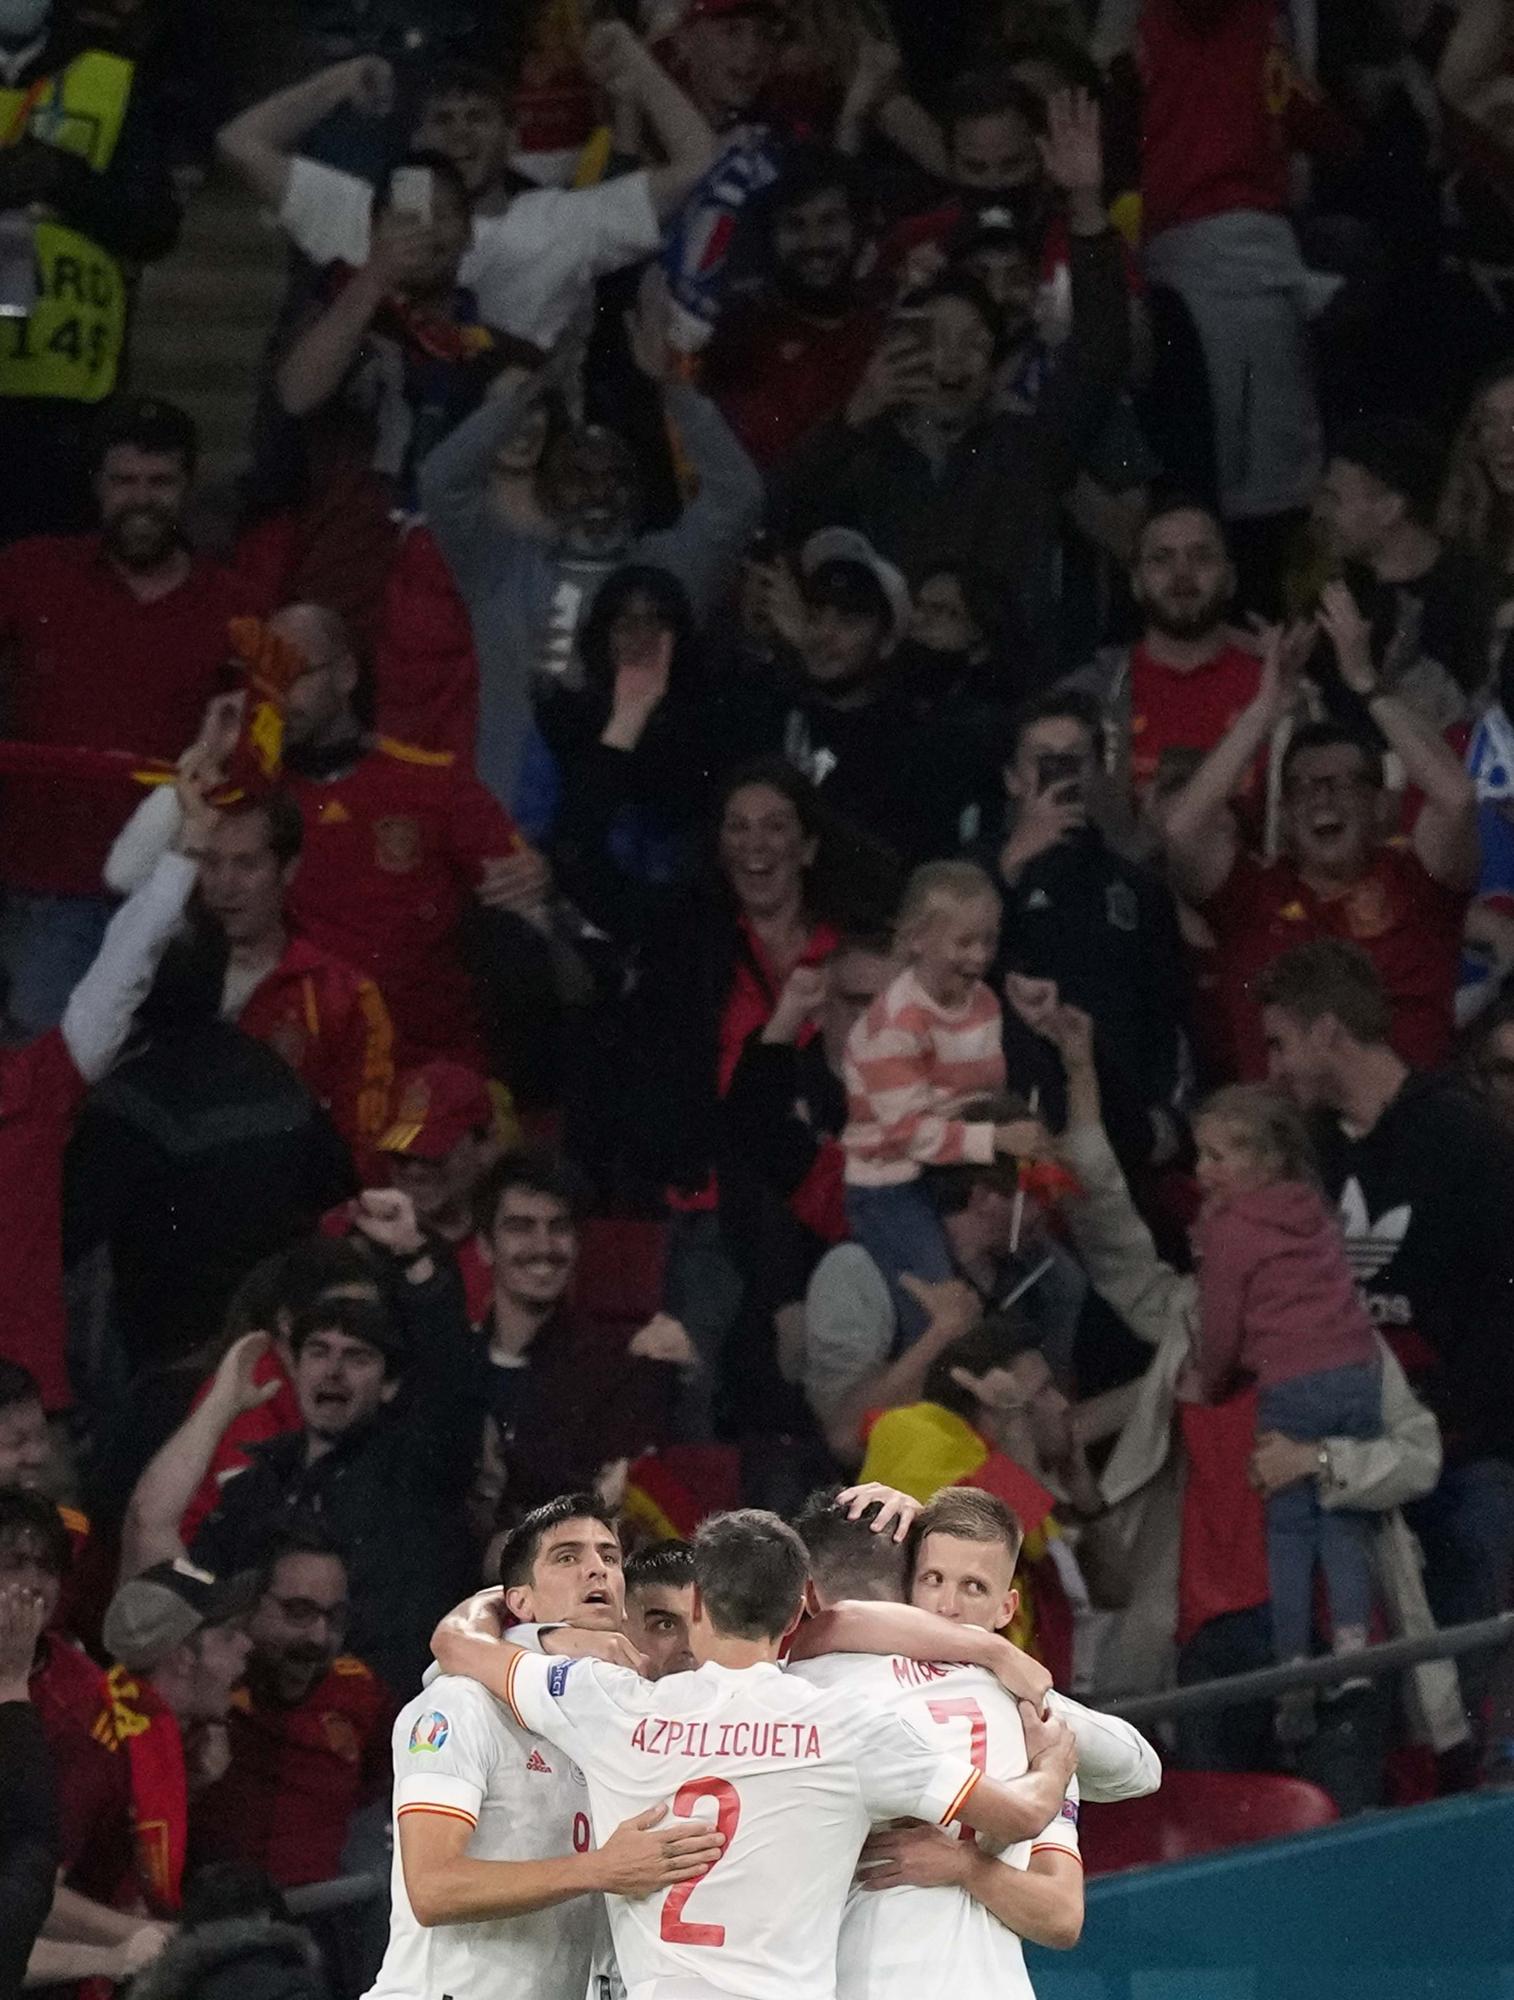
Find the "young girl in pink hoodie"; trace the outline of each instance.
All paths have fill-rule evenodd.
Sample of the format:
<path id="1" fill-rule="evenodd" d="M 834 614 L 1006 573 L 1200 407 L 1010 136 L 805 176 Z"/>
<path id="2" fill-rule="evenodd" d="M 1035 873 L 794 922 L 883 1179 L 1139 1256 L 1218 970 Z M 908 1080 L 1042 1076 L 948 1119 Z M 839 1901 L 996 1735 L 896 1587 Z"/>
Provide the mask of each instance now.
<path id="1" fill-rule="evenodd" d="M 1196 1120 L 1197 1178 L 1205 1200 L 1192 1235 L 1198 1262 L 1200 1321 L 1195 1362 L 1206 1401 L 1219 1400 L 1242 1378 L 1254 1380 L 1259 1391 L 1258 1429 L 1308 1441 L 1377 1435 L 1382 1429 L 1380 1364 L 1373 1326 L 1357 1291 L 1338 1220 L 1318 1189 L 1304 1121 L 1289 1100 L 1263 1086 L 1241 1085 L 1221 1090 L 1207 1101 Z M 1371 1516 L 1321 1506 L 1321 1481 L 1308 1478 L 1270 1497 L 1266 1509 L 1274 1648 L 1280 1661 L 1306 1657 L 1311 1650 L 1315 1561 L 1325 1569 L 1335 1652 L 1349 1653 L 1365 1645 L 1371 1604 Z"/>

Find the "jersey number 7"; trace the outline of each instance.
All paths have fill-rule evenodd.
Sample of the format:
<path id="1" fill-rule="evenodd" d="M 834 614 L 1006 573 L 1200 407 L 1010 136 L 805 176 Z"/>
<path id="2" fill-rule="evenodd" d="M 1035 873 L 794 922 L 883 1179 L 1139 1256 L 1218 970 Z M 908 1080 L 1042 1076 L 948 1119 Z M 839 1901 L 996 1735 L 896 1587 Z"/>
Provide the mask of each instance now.
<path id="1" fill-rule="evenodd" d="M 671 1888 L 664 1901 L 659 1931 L 664 1942 L 705 1947 L 719 1947 L 725 1944 L 726 1932 L 724 1925 L 686 1923 L 681 1915 L 692 1893 L 718 1863 L 730 1853 L 742 1810 L 736 1789 L 724 1779 L 713 1777 L 690 1781 L 679 1788 L 672 1802 L 672 1811 L 678 1817 L 692 1817 L 696 1804 L 704 1798 L 714 1798 L 717 1807 L 716 1830 L 724 1836 L 725 1845 L 720 1856 L 699 1874 Z"/>
<path id="2" fill-rule="evenodd" d="M 931 1700 L 927 1706 L 933 1722 L 944 1724 L 958 1718 L 967 1718 L 971 1725 L 969 1756 L 974 1769 L 980 1773 L 987 1772 L 987 1724 L 980 1705 L 976 1699 L 967 1696 L 942 1700 Z M 959 1828 L 958 1839 L 970 1843 L 975 1837 L 972 1829 L 964 1824 Z"/>

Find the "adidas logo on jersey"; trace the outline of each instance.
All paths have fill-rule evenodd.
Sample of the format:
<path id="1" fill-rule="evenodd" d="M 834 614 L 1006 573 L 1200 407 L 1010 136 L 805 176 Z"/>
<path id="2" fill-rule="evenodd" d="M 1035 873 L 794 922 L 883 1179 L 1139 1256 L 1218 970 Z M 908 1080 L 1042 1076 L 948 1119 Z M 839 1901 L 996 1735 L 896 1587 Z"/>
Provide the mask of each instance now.
<path id="1" fill-rule="evenodd" d="M 533 1749 L 525 1767 L 528 1772 L 547 1775 L 552 1775 L 552 1768 L 547 1762 L 539 1749 Z"/>
<path id="2" fill-rule="evenodd" d="M 1375 1219 L 1370 1216 L 1365 1196 L 1358 1180 L 1353 1177 L 1347 1181 L 1340 1198 L 1340 1217 L 1349 1261 L 1358 1284 L 1366 1285 L 1394 1260 L 1402 1248 L 1412 1220 L 1412 1208 L 1408 1203 L 1389 1210 Z"/>

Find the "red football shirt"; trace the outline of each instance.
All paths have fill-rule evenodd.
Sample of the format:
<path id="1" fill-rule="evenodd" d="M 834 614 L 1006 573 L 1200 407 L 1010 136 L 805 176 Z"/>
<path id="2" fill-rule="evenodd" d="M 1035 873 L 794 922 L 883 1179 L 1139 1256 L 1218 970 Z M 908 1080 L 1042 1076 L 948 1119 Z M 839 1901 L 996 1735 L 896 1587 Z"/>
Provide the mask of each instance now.
<path id="1" fill-rule="evenodd" d="M 1138 796 L 1144 794 L 1156 780 L 1164 752 L 1191 751 L 1206 753 L 1216 746 L 1256 694 L 1261 672 L 1258 659 L 1237 645 L 1228 645 L 1195 669 L 1182 673 L 1154 659 L 1144 644 L 1136 644 L 1130 654 L 1130 715 L 1132 784 Z"/>
<path id="2" fill-rule="evenodd" d="M 1259 1011 L 1251 997 L 1252 982 L 1267 965 L 1291 947 L 1323 936 L 1357 944 L 1373 960 L 1394 1010 L 1390 1038 L 1399 1055 L 1415 1069 L 1436 1067 L 1449 1056 L 1454 1030 L 1454 999 L 1459 977 L 1463 923 L 1469 896 L 1436 883 L 1409 848 L 1395 845 L 1379 848 L 1367 876 L 1344 894 L 1327 899 L 1316 895 L 1287 858 L 1265 865 L 1247 857 L 1238 861 L 1223 889 L 1200 909 L 1217 940 L 1218 1006 L 1225 1030 L 1227 1066 L 1240 1078 L 1261 1078 L 1267 1069 Z"/>
<path id="3" fill-rule="evenodd" d="M 242 1031 L 276 1050 L 297 1072 L 352 1147 L 363 1147 L 381 1134 L 389 1122 L 394 1076 L 393 1029 L 387 1009 L 375 983 L 301 938 L 291 938 L 278 965 L 253 989 L 236 1020 Z"/>
<path id="4" fill-rule="evenodd" d="M 380 739 L 350 773 L 326 782 L 289 775 L 286 784 L 304 819 L 304 850 L 287 899 L 290 918 L 310 943 L 375 981 L 388 1006 L 395 1030 L 397 1067 L 410 1068 L 442 1055 L 482 1071 L 487 1068 L 474 992 L 458 951 L 459 925 L 486 862 L 519 848 L 516 826 L 480 782 L 447 756 Z"/>
<path id="5" fill-rule="evenodd" d="M 282 1889 L 337 1877 L 352 1811 L 388 1793 L 391 1780 L 390 1735 L 397 1706 L 385 1688 L 359 1659 L 341 1656 L 304 1702 L 290 1709 L 259 1701 L 245 1687 L 235 1694 L 228 1718 L 231 1764 L 222 1779 L 195 1800 L 195 1860 L 235 1861 L 266 1872 Z"/>
<path id="6" fill-rule="evenodd" d="M 62 1165 L 64 1149 L 85 1088 L 60 1032 L 55 1029 L 20 1048 L 0 1049 L 0 1185 L 5 1191 L 4 1255 L 0 1257 L 0 1356 L 24 1365 L 37 1378 L 47 1410 L 67 1408 L 72 1400 L 65 1362 L 65 1323 L 62 1281 Z"/>
<path id="7" fill-rule="evenodd" d="M 767 470 L 788 456 L 812 430 L 840 414 L 861 378 L 881 334 L 884 315 L 872 307 L 856 311 L 837 326 L 820 327 L 780 300 L 734 306 L 722 319 L 706 355 L 702 383 L 759 469 Z"/>
<path id="8" fill-rule="evenodd" d="M 1284 42 L 1279 0 L 1145 0 L 1139 27 L 1139 59 L 1143 85 L 1142 188 L 1145 233 L 1149 238 L 1175 225 L 1241 209 L 1281 214 L 1288 206 L 1288 147 L 1284 122 L 1290 99 L 1300 83 Z"/>
<path id="9" fill-rule="evenodd" d="M 131 1772 L 114 1731 L 104 1725 L 110 1708 L 104 1671 L 67 1640 L 52 1631 L 42 1636 L 40 1664 L 29 1679 L 30 1694 L 52 1758 L 61 1843 L 60 1863 L 69 1884 L 101 1901 L 113 1902 L 133 1863 Z"/>
<path id="10" fill-rule="evenodd" d="M 146 757 L 176 758 L 194 738 L 229 655 L 228 623 L 264 608 L 254 587 L 213 561 L 195 556 L 185 582 L 153 603 L 139 601 L 104 552 L 98 536 L 30 538 L 0 552 L 0 650 L 8 653 L 6 734 L 21 741 L 127 751 Z M 101 872 L 111 843 L 141 797 L 129 778 L 78 787 L 61 810 L 56 785 L 40 779 L 10 778 L 0 792 L 0 875 L 13 888 L 35 893 L 101 895 Z"/>

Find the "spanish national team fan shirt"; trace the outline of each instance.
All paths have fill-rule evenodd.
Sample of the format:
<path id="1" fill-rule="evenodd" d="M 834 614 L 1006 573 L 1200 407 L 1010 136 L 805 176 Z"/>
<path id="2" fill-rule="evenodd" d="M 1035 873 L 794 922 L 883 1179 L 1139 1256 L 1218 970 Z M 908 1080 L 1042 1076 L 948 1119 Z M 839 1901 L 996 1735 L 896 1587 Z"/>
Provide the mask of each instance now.
<path id="1" fill-rule="evenodd" d="M 508 1691 L 516 1719 L 574 1758 L 587 1775 L 594 1834 L 600 1844 L 627 1818 L 668 1802 L 674 1817 L 707 1820 L 726 1836 L 726 1848 L 705 1875 L 657 1897 L 608 1900 L 618 1964 L 631 2000 L 834 2000 L 839 1924 L 861 1847 L 873 1821 L 903 1816 L 943 1825 L 955 1818 L 981 1774 L 966 1756 L 928 1745 L 900 1718 L 858 1701 L 853 1690 L 819 1691 L 768 1663 L 740 1671 L 713 1664 L 654 1683 L 597 1661 L 557 1659 L 514 1653 Z"/>
<path id="2" fill-rule="evenodd" d="M 1194 6 L 1191 0 L 1144 0 L 1139 27 L 1139 61 L 1143 88 L 1142 183 L 1145 234 L 1150 237 L 1172 226 L 1236 210 L 1281 214 L 1287 208 L 1289 160 L 1283 119 L 1292 88 L 1293 66 L 1283 40 L 1283 8 L 1279 0 L 1227 0 L 1223 5 Z"/>
<path id="3" fill-rule="evenodd" d="M 528 1733 L 488 1691 L 470 1680 L 441 1675 L 400 1712 L 393 1733 L 395 1835 L 389 1944 L 368 2000 L 575 2000 L 584 2000 L 592 1961 L 602 1936 L 603 1910 L 598 1896 L 581 1896 L 540 1911 L 494 1921 L 424 1927 L 417 1922 L 404 1885 L 399 1826 L 411 1814 L 437 1814 L 469 1826 L 468 1852 L 474 1859 L 517 1862 L 556 1859 L 592 1846 L 584 1774 L 562 1751 Z"/>
<path id="4" fill-rule="evenodd" d="M 1034 2000 L 1020 1939 L 961 1888 L 904 1886 L 876 1893 L 854 1883 L 847 1900 L 838 1956 L 837 2000 L 962 2000 L 962 1996 L 992 1995 L 994 2000 Z M 926 1742 L 963 1755 L 997 1781 L 1011 1781 L 1029 1768 L 1018 1706 L 992 1677 L 981 1669 L 862 1655 L 832 1655 L 790 1665 L 787 1672 L 818 1688 L 843 1691 L 856 1701 L 897 1715 Z M 999 1853 L 1000 1865 L 1025 1870 L 1034 1851 L 1051 1848 L 1079 1857 L 1076 1781 L 1051 1825 L 1036 1838 L 1001 1851 L 979 1836 L 979 1845 Z M 962 1840 L 975 1838 L 968 1829 L 960 1829 Z"/>
<path id="5" fill-rule="evenodd" d="M 229 622 L 264 608 L 255 588 L 215 562 L 195 556 L 185 581 L 152 603 L 139 600 L 106 555 L 99 536 L 31 538 L 0 552 L 0 644 L 8 654 L 5 734 L 24 742 L 126 752 L 142 757 L 176 759 L 194 740 L 229 657 Z M 23 892 L 100 897 L 102 870 L 112 841 L 141 797 L 130 777 L 72 787 L 62 805 L 57 781 L 15 777 L 0 785 L 0 880 Z"/>
<path id="6" fill-rule="evenodd" d="M 426 752 L 382 738 L 347 774 L 326 781 L 286 773 L 285 787 L 299 806 L 304 824 L 304 849 L 287 899 L 291 919 L 310 942 L 376 983 L 393 1021 L 397 1067 L 411 1067 L 442 1055 L 485 1069 L 474 991 L 460 959 L 457 930 L 487 861 L 517 851 L 520 841 L 513 823 L 481 784 L 445 753 Z"/>
<path id="7" fill-rule="evenodd" d="M 1257 656 L 1231 643 L 1196 668 L 1180 672 L 1154 659 L 1144 644 L 1137 643 L 1130 653 L 1130 752 L 1132 787 L 1142 797 L 1158 779 L 1164 756 L 1177 752 L 1206 753 L 1217 745 L 1256 695 L 1261 668 Z M 1266 764 L 1261 757 L 1246 784 L 1248 794 L 1255 789 Z"/>
<path id="8" fill-rule="evenodd" d="M 1358 945 L 1374 963 L 1393 1007 L 1390 1039 L 1399 1056 L 1416 1068 L 1434 1068 L 1449 1055 L 1454 1029 L 1454 999 L 1460 971 L 1462 929 L 1469 896 L 1436 883 L 1409 847 L 1390 845 L 1378 849 L 1367 875 L 1343 895 L 1326 899 L 1316 894 L 1286 857 L 1265 865 L 1246 856 L 1239 859 L 1221 890 L 1200 908 L 1218 944 L 1219 1003 L 1229 1045 L 1225 1051 L 1230 1072 L 1248 1080 L 1266 1076 L 1266 1054 L 1259 1010 L 1252 997 L 1252 983 L 1267 965 L 1293 946 L 1327 936 Z"/>

